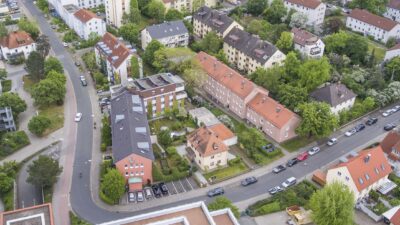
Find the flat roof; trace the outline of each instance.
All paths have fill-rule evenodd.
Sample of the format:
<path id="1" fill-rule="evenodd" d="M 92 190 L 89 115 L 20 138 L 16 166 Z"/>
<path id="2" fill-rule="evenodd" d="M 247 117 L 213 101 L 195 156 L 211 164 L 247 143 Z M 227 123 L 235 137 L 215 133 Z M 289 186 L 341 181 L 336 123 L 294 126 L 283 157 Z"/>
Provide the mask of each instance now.
<path id="1" fill-rule="evenodd" d="M 54 225 L 53 214 L 52 210 L 51 203 L 45 203 L 47 204 L 38 205 L 26 208 L 0 213 L 0 221 L 2 225 Z"/>

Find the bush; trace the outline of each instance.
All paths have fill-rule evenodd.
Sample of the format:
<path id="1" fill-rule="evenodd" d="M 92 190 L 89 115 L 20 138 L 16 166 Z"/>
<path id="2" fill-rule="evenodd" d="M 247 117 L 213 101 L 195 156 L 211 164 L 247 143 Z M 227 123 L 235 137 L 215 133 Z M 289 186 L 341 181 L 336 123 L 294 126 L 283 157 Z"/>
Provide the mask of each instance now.
<path id="1" fill-rule="evenodd" d="M 398 177 L 393 173 L 390 173 L 388 178 L 392 181 L 398 185 L 396 186 L 400 186 L 400 178 Z"/>
<path id="2" fill-rule="evenodd" d="M 6 156 L 23 147 L 29 144 L 30 144 L 29 138 L 28 137 L 24 131 L 17 131 L 13 132 L 9 132 L 3 135 L 0 141 L 0 156 Z"/>
<path id="3" fill-rule="evenodd" d="M 79 39 L 78 35 L 72 30 L 70 30 L 64 35 L 63 40 L 64 42 L 68 42 L 69 43 L 74 41 L 78 41 Z"/>
<path id="4" fill-rule="evenodd" d="M 3 94 L 4 92 L 8 92 L 11 91 L 12 85 L 12 80 L 5 80 L 1 81 L 2 89 Z"/>
<path id="5" fill-rule="evenodd" d="M 390 200 L 389 201 L 390 205 L 394 207 L 400 205 L 400 200 L 398 199 L 392 199 Z"/>
<path id="6" fill-rule="evenodd" d="M 29 121 L 28 126 L 29 131 L 38 136 L 42 136 L 45 130 L 50 127 L 51 123 L 51 120 L 48 118 L 44 116 L 40 115 L 36 116 L 35 116 Z"/>
<path id="7" fill-rule="evenodd" d="M 15 210 L 14 209 L 14 188 L 11 189 L 11 190 L 6 193 L 4 193 L 1 197 L 1 198 L 3 202 L 5 211 Z"/>
<path id="8" fill-rule="evenodd" d="M 239 164 L 241 162 L 241 158 L 239 157 L 235 157 L 237 158 L 228 161 L 228 164 L 229 166 L 233 166 Z"/>
<path id="9" fill-rule="evenodd" d="M 111 128 L 109 122 L 109 120 L 107 116 L 104 116 L 102 120 L 101 138 L 101 150 L 104 151 L 106 150 L 107 146 L 111 146 L 112 144 L 112 139 Z"/>
<path id="10" fill-rule="evenodd" d="M 177 155 L 177 151 L 175 147 L 168 147 L 166 150 L 167 154 L 170 156 Z"/>
<path id="11" fill-rule="evenodd" d="M 380 196 L 375 190 L 371 190 L 369 193 L 369 197 L 375 201 L 376 203 L 378 201 Z"/>
<path id="12" fill-rule="evenodd" d="M 281 209 L 279 202 L 275 201 L 274 202 L 267 204 L 256 210 L 254 213 L 258 214 L 263 215 L 280 211 Z"/>
<path id="13" fill-rule="evenodd" d="M 99 195 L 101 200 L 106 203 L 110 205 L 114 205 L 115 203 L 104 194 L 102 190 L 99 190 Z"/>
<path id="14" fill-rule="evenodd" d="M 83 220 L 78 217 L 72 212 L 70 210 L 69 214 L 70 220 L 71 225 L 90 225 L 89 223 Z"/>

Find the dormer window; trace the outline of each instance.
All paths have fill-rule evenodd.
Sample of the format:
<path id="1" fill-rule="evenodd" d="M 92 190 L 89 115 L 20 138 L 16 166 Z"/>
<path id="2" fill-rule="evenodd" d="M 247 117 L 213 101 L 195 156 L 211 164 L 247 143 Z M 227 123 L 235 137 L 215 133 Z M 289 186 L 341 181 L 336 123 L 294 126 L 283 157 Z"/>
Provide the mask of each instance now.
<path id="1" fill-rule="evenodd" d="M 360 184 L 363 184 L 364 182 L 362 178 L 361 177 L 358 179 Z"/>
<path id="2" fill-rule="evenodd" d="M 385 168 L 384 164 L 381 164 L 381 168 L 384 172 Z"/>
<path id="3" fill-rule="evenodd" d="M 368 174 L 365 174 L 365 179 L 367 180 L 371 179 L 370 178 Z"/>

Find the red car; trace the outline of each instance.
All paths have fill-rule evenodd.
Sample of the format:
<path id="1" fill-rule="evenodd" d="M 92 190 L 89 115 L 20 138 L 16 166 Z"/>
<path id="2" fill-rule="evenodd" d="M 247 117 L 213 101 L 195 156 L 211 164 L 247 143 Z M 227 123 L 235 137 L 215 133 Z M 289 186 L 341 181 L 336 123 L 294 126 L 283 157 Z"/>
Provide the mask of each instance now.
<path id="1" fill-rule="evenodd" d="M 299 161 L 303 161 L 307 159 L 308 157 L 308 152 L 305 152 L 301 153 L 299 156 L 298 154 L 297 160 Z"/>

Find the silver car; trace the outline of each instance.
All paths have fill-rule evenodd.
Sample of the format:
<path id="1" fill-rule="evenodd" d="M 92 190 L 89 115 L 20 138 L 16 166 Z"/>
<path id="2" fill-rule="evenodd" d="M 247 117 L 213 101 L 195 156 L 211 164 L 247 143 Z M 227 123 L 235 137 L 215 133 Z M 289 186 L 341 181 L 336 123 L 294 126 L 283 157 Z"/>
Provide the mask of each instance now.
<path id="1" fill-rule="evenodd" d="M 141 190 L 137 192 L 137 202 L 143 202 L 144 201 L 144 197 L 143 190 L 142 192 Z"/>

